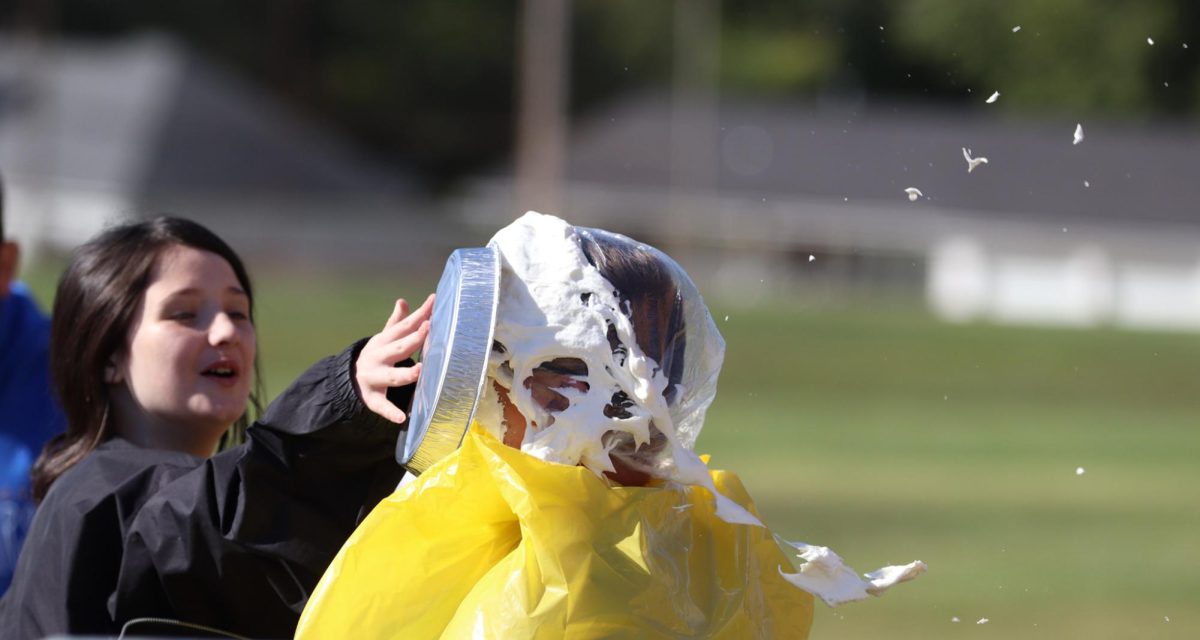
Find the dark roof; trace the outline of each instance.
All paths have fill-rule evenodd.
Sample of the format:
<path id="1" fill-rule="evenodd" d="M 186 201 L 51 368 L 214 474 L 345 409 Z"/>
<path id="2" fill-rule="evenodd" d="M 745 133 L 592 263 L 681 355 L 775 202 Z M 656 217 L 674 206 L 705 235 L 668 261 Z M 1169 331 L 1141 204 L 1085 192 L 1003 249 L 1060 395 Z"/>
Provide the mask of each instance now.
<path id="1" fill-rule="evenodd" d="M 151 152 L 154 159 L 143 184 L 147 192 L 278 191 L 332 196 L 393 191 L 408 187 L 401 175 L 371 162 L 330 130 L 295 112 L 290 106 L 199 57 L 191 54 L 183 56 L 180 75 Z"/>
<path id="2" fill-rule="evenodd" d="M 13 38 L 0 38 L 0 128 L 12 142 L 0 154 L 13 176 L 20 174 L 43 182 L 61 181 L 126 194 L 144 202 L 164 196 L 207 194 L 217 196 L 269 192 L 336 197 L 367 194 L 390 195 L 412 191 L 408 176 L 365 157 L 328 125 L 301 113 L 264 88 L 241 79 L 164 34 L 145 34 L 113 40 L 64 40 L 39 50 Z"/>
<path id="3" fill-rule="evenodd" d="M 717 185 L 723 196 L 740 195 L 753 199 L 785 197 L 902 201 L 905 187 L 918 187 L 928 198 L 926 205 L 979 215 L 1012 217 L 1058 225 L 1081 220 L 1132 225 L 1175 223 L 1200 226 L 1200 170 L 1191 164 L 1200 147 L 1200 130 L 1192 123 L 1179 122 L 1138 125 L 1083 120 L 1085 139 L 1078 145 L 1071 144 L 1076 122 L 1063 119 L 1038 121 L 1016 119 L 985 103 L 981 95 L 978 108 L 956 110 L 916 105 L 843 106 L 725 100 L 720 104 L 717 119 Z M 663 96 L 639 96 L 583 119 L 571 138 L 567 175 L 570 180 L 628 186 L 656 186 L 670 184 L 671 103 Z M 964 146 L 990 161 L 969 174 L 961 150 Z"/>

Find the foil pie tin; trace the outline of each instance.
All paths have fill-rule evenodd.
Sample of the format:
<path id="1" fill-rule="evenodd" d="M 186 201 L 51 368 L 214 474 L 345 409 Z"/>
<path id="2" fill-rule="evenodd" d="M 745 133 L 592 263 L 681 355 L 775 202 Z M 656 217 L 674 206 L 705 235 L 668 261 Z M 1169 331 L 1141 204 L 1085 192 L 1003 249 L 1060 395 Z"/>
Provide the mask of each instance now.
<path id="1" fill-rule="evenodd" d="M 457 249 L 450 255 L 438 286 L 427 339 L 422 354 L 423 369 L 416 385 L 406 433 L 397 443 L 396 460 L 411 472 L 418 475 L 459 447 L 474 416 L 484 383 L 488 358 L 493 340 L 500 277 L 499 252 L 493 247 Z"/>

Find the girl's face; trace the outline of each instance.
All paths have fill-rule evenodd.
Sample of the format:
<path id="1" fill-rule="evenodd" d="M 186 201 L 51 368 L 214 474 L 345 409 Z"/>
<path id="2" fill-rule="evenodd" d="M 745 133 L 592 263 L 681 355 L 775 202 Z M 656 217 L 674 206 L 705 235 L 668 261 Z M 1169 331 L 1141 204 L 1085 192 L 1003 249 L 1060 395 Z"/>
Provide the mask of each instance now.
<path id="1" fill-rule="evenodd" d="M 535 402 L 553 418 L 554 414 L 566 410 L 571 403 L 559 390 L 572 389 L 586 394 L 591 388 L 587 381 L 588 369 L 586 362 L 577 358 L 556 358 L 541 365 L 533 370 L 533 375 L 523 380 L 523 386 L 530 391 Z M 501 403 L 505 429 L 503 443 L 511 447 L 520 448 L 528 425 L 527 419 L 512 402 L 507 391 L 497 383 L 493 382 Z M 622 486 L 645 486 L 651 478 L 649 474 L 628 464 L 622 457 L 614 456 L 610 458 L 614 470 L 603 475 Z"/>
<path id="2" fill-rule="evenodd" d="M 250 300 L 229 263 L 218 254 L 178 245 L 166 249 L 160 256 L 129 331 L 126 352 L 114 358 L 108 382 L 124 385 L 132 401 L 122 420 L 153 435 L 151 439 L 175 448 L 188 449 L 188 443 L 213 442 L 245 412 L 250 392 L 256 351 L 256 335 L 250 319 Z"/>

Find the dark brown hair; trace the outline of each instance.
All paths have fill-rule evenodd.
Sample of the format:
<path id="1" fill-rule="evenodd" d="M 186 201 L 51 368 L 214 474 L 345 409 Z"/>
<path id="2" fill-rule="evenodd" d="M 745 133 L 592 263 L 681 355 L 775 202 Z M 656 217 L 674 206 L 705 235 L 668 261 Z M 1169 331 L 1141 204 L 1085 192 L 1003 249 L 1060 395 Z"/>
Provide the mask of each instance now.
<path id="1" fill-rule="evenodd" d="M 109 228 L 76 250 L 58 284 L 52 315 L 50 366 L 54 387 L 66 415 L 67 429 L 47 444 L 32 469 L 33 498 L 40 502 L 54 481 L 81 460 L 108 436 L 109 386 L 105 381 L 105 369 L 115 354 L 126 348 L 127 335 L 157 262 L 164 251 L 172 246 L 184 246 L 216 254 L 228 262 L 251 302 L 250 318 L 253 322 L 253 295 L 250 280 L 241 260 L 223 240 L 198 223 L 181 218 L 159 217 Z M 241 440 L 249 416 L 245 413 L 224 437 L 222 447 Z M 256 356 L 254 366 L 256 382 L 250 398 L 256 414 L 261 410 L 259 399 L 262 383 Z"/>
<path id="2" fill-rule="evenodd" d="M 656 362 L 668 379 L 667 400 L 671 402 L 682 373 L 685 347 L 685 328 L 682 297 L 668 267 L 662 263 L 654 252 L 633 243 L 626 238 L 580 228 L 581 247 L 586 258 L 615 288 L 623 306 L 622 310 L 631 320 L 638 345 L 642 352 Z M 616 340 L 615 328 L 610 327 L 610 342 Z M 619 349 L 620 345 L 614 344 L 613 349 Z"/>
<path id="3" fill-rule="evenodd" d="M 669 382 L 663 394 L 668 403 L 674 402 L 683 371 L 683 360 L 686 347 L 683 299 L 670 268 L 651 250 L 622 237 L 599 231 L 577 228 L 580 234 L 580 245 L 586 258 L 616 290 L 624 313 L 632 322 L 637 345 L 644 354 L 655 361 Z M 614 471 L 605 475 L 617 483 L 629 486 L 644 486 L 652 478 L 655 458 L 668 444 L 666 436 L 651 423 L 649 427 L 649 441 L 639 447 L 630 434 L 611 430 L 602 436 L 602 442 L 609 451 Z M 604 411 L 607 417 L 628 417 L 627 409 L 633 402 L 624 392 L 618 391 Z M 614 326 L 608 326 L 608 338 L 614 353 L 624 350 Z"/>

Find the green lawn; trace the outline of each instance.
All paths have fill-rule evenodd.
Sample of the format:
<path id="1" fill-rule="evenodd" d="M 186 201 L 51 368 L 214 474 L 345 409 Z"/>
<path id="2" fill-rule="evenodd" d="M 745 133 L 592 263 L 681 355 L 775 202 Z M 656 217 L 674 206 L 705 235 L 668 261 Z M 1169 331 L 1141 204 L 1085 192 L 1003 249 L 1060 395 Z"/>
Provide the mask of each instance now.
<path id="1" fill-rule="evenodd" d="M 814 638 L 1200 638 L 1200 335 L 947 326 L 910 309 L 807 310 L 799 308 L 750 309 L 717 303 L 712 306 L 729 347 L 719 392 L 697 449 L 713 454 L 713 465 L 740 473 L 772 529 L 787 538 L 831 546 L 860 571 L 921 558 L 931 566 L 927 575 L 876 600 L 830 609 L 818 604 Z M 308 363 L 378 329 L 398 294 L 419 300 L 427 289 L 386 279 L 267 273 L 258 280 L 260 341 L 269 396 L 277 392 Z M 52 276 L 35 274 L 29 279 L 44 293 Z"/>
<path id="2" fill-rule="evenodd" d="M 915 313 L 874 309 L 867 313 L 729 309 L 713 305 L 729 347 L 720 390 L 698 448 L 714 453 L 713 465 L 739 470 L 772 528 L 785 537 L 831 546 L 860 571 L 919 558 L 929 563 L 930 573 L 876 601 L 819 609 L 814 634 L 824 638 L 1061 638 L 1200 637 L 1200 373 L 1200 336 L 939 325 Z"/>

